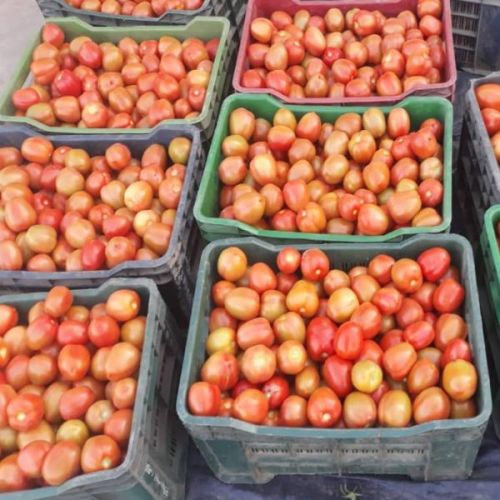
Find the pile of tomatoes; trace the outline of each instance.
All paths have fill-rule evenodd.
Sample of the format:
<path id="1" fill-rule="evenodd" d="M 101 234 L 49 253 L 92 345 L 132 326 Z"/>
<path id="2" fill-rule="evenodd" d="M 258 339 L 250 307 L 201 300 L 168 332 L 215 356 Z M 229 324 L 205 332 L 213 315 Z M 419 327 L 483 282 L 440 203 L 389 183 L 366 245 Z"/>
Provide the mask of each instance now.
<path id="1" fill-rule="evenodd" d="M 328 256 L 316 247 L 302 252 L 290 247 L 284 248 L 277 255 L 275 268 L 263 262 L 249 263 L 246 254 L 236 246 L 223 249 L 218 258 L 217 269 L 220 279 L 213 284 L 211 291 L 214 307 L 209 316 L 209 333 L 205 343 L 208 356 L 201 369 L 200 381 L 193 383 L 188 394 L 188 407 L 195 416 L 231 416 L 251 423 L 264 425 L 362 428 L 372 426 L 400 427 L 443 419 L 473 417 L 476 413 L 475 395 L 478 379 L 467 337 L 467 326 L 460 312 L 465 292 L 448 251 L 441 247 L 428 248 L 415 259 L 407 258 L 395 259 L 385 253 L 373 257 L 366 266 L 354 266 L 347 273 L 339 269 L 332 269 Z"/>
<path id="2" fill-rule="evenodd" d="M 36 304 L 30 309 L 25 323 L 14 306 L 0 304 L 0 445 L 3 458 L 0 462 L 0 491 L 5 492 L 47 485 L 58 485 L 81 473 L 89 473 L 113 468 L 120 464 L 126 452 L 132 422 L 138 370 L 140 364 L 146 321 L 145 316 L 139 316 L 142 301 L 136 291 L 123 289 L 111 293 L 105 303 L 100 303 L 90 308 L 82 305 L 73 305 L 73 294 L 66 287 L 55 287 L 47 295 L 45 300 Z"/>
<path id="3" fill-rule="evenodd" d="M 187 162 L 190 156 L 191 140 L 180 136 L 173 139 L 167 148 L 159 144 L 153 144 L 146 148 L 140 160 L 134 159 L 128 147 L 118 142 L 106 148 L 105 155 L 90 157 L 86 150 L 64 146 L 56 148 L 44 136 L 25 139 L 20 150 L 13 147 L 0 147 L 0 190 L 2 194 L 0 206 L 0 269 L 10 271 L 25 270 L 41 272 L 70 271 L 90 271 L 111 268 L 128 261 L 157 259 L 167 251 L 176 217 L 176 212 L 182 193 Z"/>
<path id="4" fill-rule="evenodd" d="M 491 144 L 493 149 L 496 160 L 500 163 L 500 84 L 492 83 L 488 83 L 476 87 L 475 94 L 481 110 L 481 114 L 487 131 L 490 137 Z"/>
<path id="5" fill-rule="evenodd" d="M 107 42 L 99 44 L 87 36 L 78 36 L 69 42 L 65 40 L 65 34 L 59 26 L 50 23 L 43 26 L 42 41 L 34 50 L 32 56 L 31 71 L 35 83 L 14 92 L 11 98 L 18 116 L 25 116 L 51 126 L 61 125 L 89 128 L 150 128 L 165 120 L 177 118 L 195 118 L 203 107 L 219 42 L 216 38 L 206 42 L 196 38 L 190 38 L 182 42 L 170 36 L 164 36 L 157 40 L 149 40 L 138 43 L 130 37 L 124 38 L 117 44 Z"/>
<path id="6" fill-rule="evenodd" d="M 75 8 L 114 15 L 122 15 L 144 17 L 159 17 L 171 10 L 197 10 L 202 6 L 203 0 L 130 0 L 65 0 L 69 5 Z"/>
<path id="7" fill-rule="evenodd" d="M 443 124 L 436 119 L 427 119 L 412 131 L 411 119 L 405 108 L 395 108 L 386 115 L 378 108 L 369 108 L 362 115 L 351 112 L 339 116 L 334 123 L 323 122 L 317 113 L 309 112 L 300 117 L 283 108 L 276 112 L 271 123 L 244 108 L 238 108 L 231 113 L 229 120 L 229 135 L 224 138 L 221 147 L 224 158 L 218 168 L 218 174 L 223 186 L 219 198 L 222 218 L 234 219 L 264 229 L 313 233 L 381 235 L 402 227 L 436 226 L 442 223 L 442 216 L 438 210 L 443 200 L 443 175 L 442 150 Z"/>
<path id="8" fill-rule="evenodd" d="M 286 12 L 279 10 L 272 13 L 269 19 L 263 17 L 255 18 L 250 25 L 251 42 L 246 53 L 250 67 L 242 74 L 241 83 L 244 88 L 269 88 L 281 95 L 296 98 L 326 98 L 381 96 L 397 96 L 412 89 L 442 82 L 445 74 L 446 48 L 442 38 L 443 26 L 441 19 L 443 8 L 441 0 L 418 0 L 416 11 L 404 10 L 395 17 L 386 17 L 379 11 L 353 8 L 344 13 L 338 8 L 330 8 L 324 16 L 312 15 L 305 9 L 298 10 L 293 17 Z"/>

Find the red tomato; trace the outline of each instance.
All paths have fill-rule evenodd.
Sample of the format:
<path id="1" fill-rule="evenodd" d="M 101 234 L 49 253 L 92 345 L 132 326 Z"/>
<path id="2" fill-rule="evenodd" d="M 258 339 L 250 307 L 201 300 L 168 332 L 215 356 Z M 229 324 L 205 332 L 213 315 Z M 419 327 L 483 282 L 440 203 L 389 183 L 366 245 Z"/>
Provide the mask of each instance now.
<path id="1" fill-rule="evenodd" d="M 328 317 L 316 317 L 309 322 L 306 333 L 306 341 L 307 351 L 310 357 L 315 361 L 322 361 L 334 353 L 335 349 L 334 345 L 337 328 L 333 322 Z"/>
<path id="2" fill-rule="evenodd" d="M 411 369 L 417 358 L 417 354 L 413 346 L 407 342 L 402 342 L 391 347 L 384 352 L 383 359 L 383 364 L 384 368 L 391 378 L 396 381 L 400 381 L 404 379 Z"/>
<path id="3" fill-rule="evenodd" d="M 452 278 L 446 278 L 439 284 L 434 293 L 433 298 L 433 305 L 436 310 L 442 313 L 450 313 L 459 309 L 465 297 L 465 291 L 463 286 L 459 282 Z"/>
<path id="4" fill-rule="evenodd" d="M 194 415 L 201 416 L 215 416 L 217 415 L 221 399 L 221 393 L 219 388 L 217 385 L 206 382 L 195 382 L 190 388 L 188 394 L 188 408 Z"/>
<path id="5" fill-rule="evenodd" d="M 312 426 L 324 428 L 332 427 L 340 419 L 342 411 L 342 405 L 337 395 L 330 388 L 324 387 L 320 387 L 313 392 L 307 403 L 307 417 Z"/>
<path id="6" fill-rule="evenodd" d="M 337 330 L 334 342 L 335 352 L 342 358 L 348 360 L 353 360 L 357 359 L 361 351 L 363 342 L 363 331 L 359 325 L 352 321 L 345 322 Z"/>
<path id="7" fill-rule="evenodd" d="M 336 355 L 334 355 L 327 358 L 324 363 L 322 369 L 322 375 L 327 383 L 339 397 L 343 398 L 352 391 L 351 373 L 352 369 L 352 362 L 344 359 Z"/>
<path id="8" fill-rule="evenodd" d="M 268 399 L 270 409 L 276 409 L 280 407 L 283 402 L 290 394 L 289 383 L 284 377 L 276 375 L 267 381 L 262 387 L 262 391 Z"/>
<path id="9" fill-rule="evenodd" d="M 423 251 L 419 256 L 417 260 L 422 270 L 422 273 L 426 281 L 433 283 L 437 282 L 445 275 L 449 268 L 451 263 L 451 257 L 448 251 L 441 247 L 436 247 Z"/>

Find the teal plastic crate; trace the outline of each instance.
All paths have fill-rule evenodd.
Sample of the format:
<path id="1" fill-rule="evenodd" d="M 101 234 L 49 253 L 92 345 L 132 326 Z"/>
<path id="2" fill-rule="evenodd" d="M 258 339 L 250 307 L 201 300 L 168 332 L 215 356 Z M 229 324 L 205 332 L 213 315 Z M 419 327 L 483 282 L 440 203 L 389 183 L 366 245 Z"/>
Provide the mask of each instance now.
<path id="1" fill-rule="evenodd" d="M 217 280 L 216 263 L 221 250 L 230 246 L 238 246 L 247 254 L 250 264 L 260 260 L 274 266 L 277 253 L 284 246 L 276 246 L 254 238 L 229 239 L 212 243 L 206 247 L 202 257 L 184 358 L 177 402 L 178 415 L 213 472 L 221 481 L 232 483 L 264 483 L 281 474 L 402 474 L 417 480 L 465 479 L 470 475 L 492 408 L 490 386 L 472 250 L 466 239 L 457 235 L 419 235 L 401 243 L 327 244 L 320 246 L 337 268 L 348 269 L 356 265 L 366 265 L 375 254 L 386 253 L 396 258 L 409 257 L 416 258 L 424 249 L 441 245 L 450 252 L 454 263 L 459 269 L 466 291 L 463 314 L 469 328 L 469 338 L 479 376 L 477 397 L 478 415 L 471 419 L 443 420 L 402 428 L 332 429 L 273 427 L 257 426 L 233 418 L 192 416 L 185 402 L 190 385 L 199 379 L 199 371 L 205 359 L 205 341 L 208 334 L 208 317 L 212 307 L 210 290 L 213 282 Z M 311 248 L 310 244 L 295 246 L 300 250 Z"/>
<path id="2" fill-rule="evenodd" d="M 371 106 L 333 106 L 285 105 L 272 96 L 249 94 L 234 94 L 224 100 L 213 138 L 194 208 L 194 214 L 203 236 L 209 241 L 230 237 L 245 236 L 254 236 L 276 242 L 383 242 L 423 233 L 436 233 L 449 231 L 452 215 L 452 151 L 453 109 L 450 102 L 441 97 L 410 97 L 391 107 L 380 107 L 387 115 L 394 107 L 402 107 L 409 112 L 413 128 L 426 119 L 431 117 L 439 119 L 444 125 L 443 152 L 444 176 L 443 180 L 444 194 L 441 211 L 442 215 L 442 223 L 434 227 L 413 227 L 401 228 L 380 236 L 338 235 L 323 233 L 319 234 L 258 229 L 241 221 L 219 218 L 219 202 L 220 182 L 218 176 L 218 166 L 222 160 L 221 145 L 223 140 L 228 134 L 228 123 L 231 112 L 240 107 L 245 107 L 257 116 L 271 120 L 277 110 L 283 108 L 291 110 L 298 118 L 310 111 L 317 112 L 323 121 L 332 122 L 340 115 L 349 112 L 362 113 Z"/>
<path id="3" fill-rule="evenodd" d="M 23 86 L 30 77 L 30 68 L 32 52 L 40 42 L 41 29 L 26 50 L 11 78 L 6 84 L 0 99 L 0 122 L 8 122 L 23 123 L 46 133 L 83 134 L 113 134 L 118 132 L 129 135 L 144 134 L 165 124 L 192 124 L 201 130 L 204 140 L 211 137 L 230 71 L 230 66 L 236 44 L 229 20 L 219 17 L 199 17 L 194 19 L 186 25 L 154 26 L 93 27 L 75 17 L 59 18 L 50 18 L 45 21 L 56 24 L 64 31 L 68 40 L 85 35 L 98 43 L 109 42 L 116 43 L 124 37 L 130 37 L 139 42 L 169 35 L 181 40 L 196 37 L 206 41 L 216 38 L 220 39 L 219 47 L 215 58 L 203 108 L 197 117 L 189 120 L 175 119 L 163 121 L 154 128 L 141 128 L 125 129 L 64 127 L 48 126 L 31 118 L 14 116 L 15 110 L 11 100 L 12 93 Z"/>
<path id="4" fill-rule="evenodd" d="M 105 301 L 112 292 L 129 287 L 139 293 L 142 303 L 141 314 L 147 315 L 147 320 L 132 426 L 127 452 L 123 462 L 115 469 L 77 476 L 56 487 L 42 487 L 0 496 L 11 500 L 59 499 L 146 500 L 158 498 L 180 500 L 184 499 L 188 438 L 175 414 L 175 401 L 177 385 L 178 363 L 182 352 L 179 343 L 181 335 L 174 318 L 162 300 L 154 282 L 146 279 L 113 279 L 97 288 L 73 291 L 75 304 L 90 306 Z M 0 296 L 0 303 L 16 306 L 22 318 L 35 303 L 45 298 L 45 293 Z"/>

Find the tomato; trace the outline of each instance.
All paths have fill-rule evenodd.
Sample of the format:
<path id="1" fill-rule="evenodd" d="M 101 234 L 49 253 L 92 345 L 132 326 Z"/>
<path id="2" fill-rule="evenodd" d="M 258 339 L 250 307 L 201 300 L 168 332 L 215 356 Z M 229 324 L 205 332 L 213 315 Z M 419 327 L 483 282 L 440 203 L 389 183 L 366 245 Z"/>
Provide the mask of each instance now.
<path id="1" fill-rule="evenodd" d="M 306 343 L 308 355 L 315 361 L 321 361 L 325 359 L 329 356 L 334 353 L 335 347 L 334 348 L 335 337 L 337 329 L 335 325 L 329 318 L 323 317 L 317 317 L 312 319 L 308 325 L 306 333 Z"/>
<path id="2" fill-rule="evenodd" d="M 315 286 L 310 282 L 303 280 L 298 280 L 292 287 L 288 293 L 286 299 L 286 305 L 289 310 L 298 313 L 303 317 L 308 318 L 313 316 L 317 312 L 319 305 L 319 298 Z"/>
<path id="3" fill-rule="evenodd" d="M 335 290 L 330 296 L 328 300 L 327 314 L 331 319 L 337 323 L 342 323 L 350 319 L 352 315 L 359 305 L 359 300 L 358 298 L 352 289 L 346 287 L 342 287 Z"/>
<path id="4" fill-rule="evenodd" d="M 388 427 L 406 427 L 410 422 L 412 415 L 412 403 L 407 393 L 401 390 L 390 390 L 381 396 L 378 406 L 378 420 L 380 425 Z"/>
<path id="5" fill-rule="evenodd" d="M 451 257 L 448 251 L 441 247 L 436 247 L 427 250 L 421 253 L 417 260 L 422 270 L 422 273 L 426 281 L 434 283 L 440 280 L 446 273 L 450 267 Z"/>
<path id="6" fill-rule="evenodd" d="M 389 348 L 384 352 L 382 360 L 384 368 L 391 378 L 397 381 L 403 380 L 409 372 L 417 359 L 417 354 L 413 346 L 407 342 L 401 342 Z"/>
<path id="7" fill-rule="evenodd" d="M 422 271 L 418 263 L 411 259 L 403 258 L 396 261 L 391 270 L 391 276 L 394 283 L 399 290 L 404 293 L 414 293 L 419 289 L 423 282 Z"/>
<path id="8" fill-rule="evenodd" d="M 480 108 L 492 108 L 500 111 L 500 99 L 498 96 L 498 91 L 499 87 L 498 84 L 492 83 L 486 83 L 488 84 L 483 84 L 477 87 L 475 91 L 476 97 Z"/>
<path id="9" fill-rule="evenodd" d="M 238 365 L 236 359 L 233 355 L 219 351 L 209 357 L 201 369 L 201 376 L 202 380 L 216 385 L 223 391 L 232 388 L 236 383 L 238 379 L 239 371 Z M 117 376 L 116 380 L 124 377 Z M 108 361 L 106 363 L 107 366 Z"/>
<path id="10" fill-rule="evenodd" d="M 245 350 L 241 359 L 241 369 L 242 373 L 249 382 L 256 384 L 265 382 L 271 378 L 276 369 L 277 361 L 275 353 L 270 349 L 262 345 L 256 345 Z"/>
<path id="11" fill-rule="evenodd" d="M 87 348 L 81 345 L 70 344 L 64 346 L 59 353 L 57 361 L 59 370 L 64 380 L 71 381 L 77 381 L 82 379 L 87 373 L 90 366 L 90 354 Z"/>
<path id="12" fill-rule="evenodd" d="M 139 313 L 141 301 L 138 293 L 132 290 L 120 290 L 112 293 L 108 298 L 106 305 L 106 312 L 117 321 L 128 321 L 136 317 Z"/>
<path id="13" fill-rule="evenodd" d="M 406 342 L 410 343 L 415 349 L 415 350 L 419 350 L 429 346 L 433 343 L 435 336 L 435 332 L 433 327 L 428 322 L 424 321 L 418 321 L 409 325 L 404 329 L 403 336 Z"/>
<path id="14" fill-rule="evenodd" d="M 307 407 L 307 400 L 297 395 L 291 395 L 284 400 L 280 408 L 278 421 L 280 425 L 291 427 L 304 427 L 307 423 L 307 417 L 306 413 Z"/>
<path id="15" fill-rule="evenodd" d="M 95 394 L 90 388 L 83 386 L 77 387 L 68 390 L 62 394 L 59 400 L 59 413 L 64 420 L 75 419 L 83 417 L 90 406 L 91 406 L 95 399 Z"/>
<path id="16" fill-rule="evenodd" d="M 364 339 L 370 339 L 376 336 L 380 332 L 382 324 L 382 316 L 378 308 L 370 302 L 365 302 L 358 307 L 351 316 L 351 321 L 361 327 Z"/>
<path id="17" fill-rule="evenodd" d="M 329 387 L 320 387 L 313 392 L 307 403 L 307 417 L 312 426 L 324 428 L 332 427 L 341 418 L 342 409 L 341 402 L 335 393 Z"/>
<path id="18" fill-rule="evenodd" d="M 17 457 L 17 463 L 20 469 L 25 476 L 30 479 L 40 479 L 42 476 L 42 466 L 45 458 L 48 452 L 51 448 L 51 444 L 45 441 L 38 440 L 30 443 L 21 450 Z"/>
<path id="19" fill-rule="evenodd" d="M 385 287 L 378 290 L 375 293 L 372 299 L 372 303 L 378 308 L 383 315 L 389 315 L 393 314 L 398 313 L 402 306 L 404 301 L 402 294 L 398 290 L 394 288 L 385 288 Z"/>
<path id="20" fill-rule="evenodd" d="M 111 397 L 114 406 L 119 409 L 130 408 L 133 406 L 135 400 L 137 388 L 137 383 L 135 379 L 131 378 L 125 378 L 116 382 L 113 386 Z"/>
<path id="21" fill-rule="evenodd" d="M 29 482 L 27 477 L 25 477 L 18 463 L 18 454 L 14 453 L 2 459 L 0 463 L 0 492 L 7 492 L 27 489 L 29 486 Z"/>
<path id="22" fill-rule="evenodd" d="M 458 360 L 448 362 L 443 369 L 442 378 L 442 385 L 447 394 L 454 400 L 459 402 L 463 402 L 469 399 L 475 394 L 477 386 L 477 372 L 473 364 L 462 359 L 456 359 Z"/>
<path id="23" fill-rule="evenodd" d="M 408 391 L 413 395 L 417 395 L 427 388 L 435 386 L 438 383 L 440 374 L 439 370 L 433 362 L 425 358 L 417 360 L 410 371 L 407 378 L 407 383 Z"/>
<path id="24" fill-rule="evenodd" d="M 19 318 L 18 312 L 14 307 L 4 304 L 0 304 L 0 336 L 4 336 L 6 332 L 17 325 Z"/>
<path id="25" fill-rule="evenodd" d="M 424 390 L 417 396 L 413 402 L 413 414 L 415 422 L 418 424 L 436 420 L 445 419 L 449 418 L 451 408 L 450 407 L 450 400 L 446 393 L 439 387 L 431 387 Z"/>
<path id="26" fill-rule="evenodd" d="M 306 280 L 319 281 L 323 279 L 329 271 L 330 263 L 328 258 L 325 253 L 318 249 L 307 249 L 302 255 L 301 262 L 301 271 L 303 276 Z"/>
<path id="27" fill-rule="evenodd" d="M 248 276 L 249 282 L 249 286 L 260 294 L 264 293 L 265 291 L 275 289 L 277 285 L 277 279 L 275 274 L 271 268 L 267 264 L 263 263 L 257 263 L 250 267 Z"/>
<path id="28" fill-rule="evenodd" d="M 92 319 L 88 326 L 88 337 L 93 344 L 98 347 L 102 347 L 111 346 L 117 343 L 120 337 L 120 329 L 118 323 L 110 316 L 106 315 L 101 317 Z"/>
<path id="29" fill-rule="evenodd" d="M 371 396 L 358 392 L 352 392 L 345 398 L 343 405 L 343 418 L 345 423 L 348 428 L 361 428 L 373 426 L 377 418 L 377 408 L 375 403 Z"/>
<path id="30" fill-rule="evenodd" d="M 471 418 L 477 415 L 477 408 L 474 399 L 472 399 L 462 402 L 457 402 L 452 400 L 451 403 L 450 418 L 454 419 Z"/>
<path id="31" fill-rule="evenodd" d="M 272 376 L 262 387 L 262 391 L 268 399 L 269 403 L 270 410 L 279 408 L 290 393 L 289 384 L 287 380 L 283 377 L 279 376 Z"/>
<path id="32" fill-rule="evenodd" d="M 6 408 L 9 426 L 15 430 L 22 432 L 28 431 L 37 427 L 43 419 L 44 413 L 44 407 L 42 397 L 32 394 L 22 394 L 11 399 Z"/>
<path id="33" fill-rule="evenodd" d="M 359 325 L 352 321 L 348 321 L 339 327 L 336 333 L 334 342 L 335 352 L 342 358 L 348 360 L 353 360 L 357 358 L 361 352 L 363 339 L 363 331 Z"/>
<path id="34" fill-rule="evenodd" d="M 104 433 L 116 441 L 120 445 L 126 445 L 130 435 L 132 423 L 133 413 L 130 409 L 124 409 L 123 410 L 119 410 L 113 413 L 104 425 Z"/>
<path id="35" fill-rule="evenodd" d="M 121 452 L 119 447 L 115 440 L 105 434 L 92 437 L 86 441 L 82 449 L 81 456 L 81 467 L 83 472 L 86 473 L 95 472 L 100 470 L 104 470 L 116 467 L 119 463 L 121 458 Z"/>
<path id="36" fill-rule="evenodd" d="M 448 342 L 440 359 L 440 363 L 443 368 L 449 363 L 456 360 L 461 359 L 470 362 L 472 359 L 472 355 L 470 345 L 466 341 L 461 338 L 456 338 Z"/>
<path id="37" fill-rule="evenodd" d="M 336 355 L 334 355 L 327 358 L 324 363 L 322 369 L 322 375 L 328 385 L 339 397 L 343 398 L 352 391 L 351 373 L 352 369 L 352 362 L 344 359 Z"/>
<path id="38" fill-rule="evenodd" d="M 359 391 L 369 394 L 377 390 L 381 383 L 383 378 L 383 373 L 380 367 L 376 362 L 369 360 L 361 360 L 354 364 L 351 373 L 352 385 Z"/>
<path id="39" fill-rule="evenodd" d="M 439 284 L 434 293 L 433 298 L 433 305 L 436 310 L 442 313 L 451 313 L 459 309 L 464 299 L 465 291 L 463 287 L 459 282 L 452 278 L 446 278 Z"/>
<path id="40" fill-rule="evenodd" d="M 278 254 L 276 262 L 279 270 L 284 273 L 288 274 L 292 274 L 296 272 L 299 267 L 301 263 L 301 255 L 299 251 L 292 247 L 287 247 L 280 250 Z"/>
<path id="41" fill-rule="evenodd" d="M 242 321 L 247 321 L 258 316 L 260 305 L 260 298 L 257 292 L 247 287 L 237 287 L 227 293 L 224 300 L 224 306 L 228 313 L 235 318 Z"/>
<path id="42" fill-rule="evenodd" d="M 235 399 L 233 405 L 233 416 L 239 419 L 250 423 L 259 424 L 263 422 L 267 415 L 269 408 L 268 399 L 262 391 L 250 388 L 242 391 Z"/>

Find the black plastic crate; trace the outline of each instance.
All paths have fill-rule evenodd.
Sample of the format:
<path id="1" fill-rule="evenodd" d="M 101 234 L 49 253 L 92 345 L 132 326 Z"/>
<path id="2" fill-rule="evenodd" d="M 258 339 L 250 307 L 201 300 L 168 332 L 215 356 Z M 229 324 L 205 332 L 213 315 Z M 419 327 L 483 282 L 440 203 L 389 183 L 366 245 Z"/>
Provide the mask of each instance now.
<path id="1" fill-rule="evenodd" d="M 140 500 L 154 499 L 183 500 L 185 492 L 185 480 L 188 446 L 188 438 L 175 413 L 175 405 L 179 376 L 179 364 L 182 351 L 178 342 L 181 332 L 172 314 L 161 299 L 157 288 L 151 280 L 143 279 L 133 280 L 113 279 L 93 290 L 73 290 L 75 303 L 88 306 L 104 301 L 114 291 L 125 288 L 134 289 L 140 295 L 142 304 L 141 314 L 147 315 L 145 338 L 140 368 L 138 374 L 138 386 L 128 450 L 122 463 L 114 469 L 79 475 L 56 487 L 44 487 L 1 495 L 12 500 L 60 499 L 75 500 Z M 26 314 L 30 307 L 45 297 L 44 293 L 9 295 L 0 297 L 0 303 L 14 305 L 22 314 Z"/>
<path id="2" fill-rule="evenodd" d="M 485 74 L 500 69 L 500 32 L 500 0 L 451 0 L 453 34 L 457 67 L 474 73 Z"/>
<path id="3" fill-rule="evenodd" d="M 193 216 L 193 207 L 204 163 L 205 154 L 200 141 L 200 133 L 195 127 L 183 125 L 171 126 L 165 125 L 148 134 L 131 136 L 118 133 L 105 135 L 45 135 L 56 146 L 66 145 L 85 149 L 90 155 L 102 155 L 107 147 L 116 142 L 123 142 L 129 147 L 134 157 L 140 157 L 145 149 L 154 142 L 167 146 L 174 137 L 189 137 L 192 142 L 190 157 L 188 161 L 183 189 L 169 246 L 166 253 L 158 259 L 150 261 L 128 261 L 108 270 L 46 273 L 25 271 L 0 271 L 0 288 L 3 293 L 24 290 L 46 290 L 62 282 L 68 287 L 83 288 L 92 288 L 114 277 L 122 277 L 133 278 L 144 277 L 152 279 L 157 285 L 162 285 L 162 294 L 169 307 L 189 318 L 194 287 L 202 244 L 200 235 Z M 26 138 L 40 135 L 26 126 L 6 125 L 0 129 L 0 146 L 12 146 L 19 147 Z"/>
<path id="4" fill-rule="evenodd" d="M 500 83 L 500 73 L 495 73 L 486 77 L 472 80 L 464 102 L 465 106 L 460 146 L 460 151 L 458 157 L 458 169 L 463 180 L 464 188 L 468 189 L 473 196 L 469 196 L 471 200 L 469 208 L 472 212 L 473 219 L 479 233 L 483 225 L 485 211 L 493 205 L 500 203 L 500 167 L 496 159 L 483 121 L 475 94 L 475 89 L 483 83 Z"/>
<path id="5" fill-rule="evenodd" d="M 74 16 L 79 18 L 94 26 L 140 26 L 166 24 L 186 24 L 197 16 L 218 16 L 227 18 L 234 24 L 235 20 L 233 16 L 233 12 L 227 0 L 205 0 L 200 8 L 195 10 L 171 10 L 158 17 L 142 17 L 126 15 L 115 15 L 79 9 L 73 7 L 64 0 L 36 0 L 41 11 L 44 17 L 63 17 Z"/>

